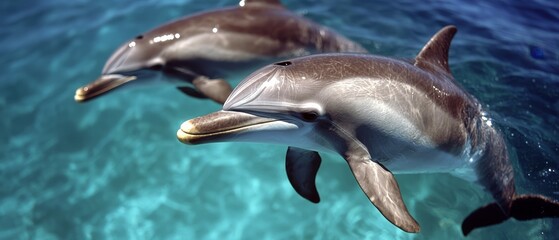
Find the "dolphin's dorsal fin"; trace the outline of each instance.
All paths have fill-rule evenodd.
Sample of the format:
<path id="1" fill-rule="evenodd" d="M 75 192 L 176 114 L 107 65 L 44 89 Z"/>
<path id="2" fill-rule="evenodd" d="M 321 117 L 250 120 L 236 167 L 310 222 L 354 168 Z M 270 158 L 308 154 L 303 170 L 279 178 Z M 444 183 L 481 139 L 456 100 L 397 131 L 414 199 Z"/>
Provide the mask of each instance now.
<path id="1" fill-rule="evenodd" d="M 286 170 L 290 183 L 299 195 L 314 203 L 318 203 L 320 199 L 315 183 L 316 175 L 321 163 L 321 157 L 317 152 L 298 148 L 290 146 L 287 151 L 286 158 Z"/>
<path id="2" fill-rule="evenodd" d="M 451 75 L 450 70 L 448 64 L 448 55 L 451 41 L 457 31 L 457 27 L 450 25 L 443 28 L 433 36 L 416 57 L 414 65 L 426 70 L 438 72 L 442 71 L 447 74 Z"/>
<path id="3" fill-rule="evenodd" d="M 239 5 L 241 7 L 257 5 L 268 5 L 280 7 L 283 7 L 280 0 L 240 0 Z"/>

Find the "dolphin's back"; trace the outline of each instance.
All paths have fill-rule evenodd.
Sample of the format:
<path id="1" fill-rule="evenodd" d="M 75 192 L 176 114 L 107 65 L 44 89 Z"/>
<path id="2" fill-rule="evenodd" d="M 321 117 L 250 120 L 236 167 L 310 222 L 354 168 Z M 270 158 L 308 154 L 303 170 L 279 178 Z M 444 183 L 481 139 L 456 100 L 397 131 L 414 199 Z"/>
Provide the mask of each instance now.
<path id="1" fill-rule="evenodd" d="M 367 52 L 362 46 L 327 28 L 308 20 L 277 5 L 260 4 L 241 7 L 234 7 L 204 12 L 182 18 L 147 32 L 144 36 L 150 38 L 178 33 L 186 41 L 190 38 L 203 35 L 235 34 L 239 36 L 243 35 L 251 38 L 250 41 L 237 41 L 225 40 L 214 43 L 221 44 L 225 47 L 260 55 L 264 57 L 291 57 L 311 53 L 336 52 Z M 264 42 L 272 42 L 263 47 Z"/>
<path id="2" fill-rule="evenodd" d="M 291 60 L 291 65 L 285 71 L 288 76 L 291 72 L 304 73 L 308 79 L 322 85 L 331 84 L 336 81 L 351 79 L 368 79 L 368 81 L 385 81 L 396 82 L 411 86 L 418 89 L 439 106 L 455 118 L 463 118 L 465 114 L 475 114 L 478 107 L 478 102 L 458 85 L 455 82 L 451 75 L 441 77 L 430 72 L 416 67 L 412 62 L 393 59 L 379 56 L 360 54 L 320 54 L 322 55 L 307 56 Z M 465 107 L 472 108 L 465 113 L 462 109 Z M 289 77 L 285 79 L 295 79 L 294 85 L 299 78 L 291 78 Z"/>

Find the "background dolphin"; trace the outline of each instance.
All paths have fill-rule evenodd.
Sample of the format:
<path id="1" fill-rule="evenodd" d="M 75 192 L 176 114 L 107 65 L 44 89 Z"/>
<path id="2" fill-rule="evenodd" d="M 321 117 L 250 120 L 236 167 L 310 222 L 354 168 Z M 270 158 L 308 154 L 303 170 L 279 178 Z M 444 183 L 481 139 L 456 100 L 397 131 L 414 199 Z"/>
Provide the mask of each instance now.
<path id="1" fill-rule="evenodd" d="M 224 79 L 230 77 L 229 72 L 243 70 L 252 71 L 265 62 L 272 62 L 278 58 L 298 56 L 319 52 L 367 52 L 362 46 L 344 37 L 325 27 L 312 22 L 285 9 L 278 0 L 243 0 L 235 7 L 199 13 L 165 24 L 128 41 L 115 51 L 105 64 L 100 78 L 76 91 L 75 100 L 81 102 L 89 100 L 127 83 L 153 79 L 155 74 L 161 72 L 176 79 L 174 83 L 184 93 L 194 97 L 209 98 L 219 103 L 223 103 L 231 91 L 231 86 Z"/>
<path id="2" fill-rule="evenodd" d="M 477 100 L 462 89 L 452 76 L 448 64 L 448 50 L 456 29 L 453 25 L 440 30 L 424 47 L 413 61 L 405 61 L 370 55 L 344 54 L 326 54 L 303 57 L 277 63 L 263 68 L 248 76 L 233 92 L 224 105 L 223 110 L 184 122 L 176 134 L 181 142 L 191 144 L 225 141 L 246 141 L 276 143 L 289 145 L 286 160 L 287 174 L 296 191 L 304 197 L 314 202 L 319 201 L 314 181 L 321 159 L 315 151 L 335 152 L 345 158 L 360 186 L 369 199 L 390 222 L 407 232 L 419 232 L 419 226 L 409 213 L 401 197 L 399 187 L 392 173 L 423 173 L 446 172 L 480 184 L 489 191 L 496 201 L 475 211 L 464 220 L 462 227 L 464 236 L 476 228 L 499 223 L 511 217 L 520 220 L 548 217 L 559 217 L 559 203 L 540 195 L 518 195 L 515 190 L 513 171 L 503 137 L 497 131 Z"/>

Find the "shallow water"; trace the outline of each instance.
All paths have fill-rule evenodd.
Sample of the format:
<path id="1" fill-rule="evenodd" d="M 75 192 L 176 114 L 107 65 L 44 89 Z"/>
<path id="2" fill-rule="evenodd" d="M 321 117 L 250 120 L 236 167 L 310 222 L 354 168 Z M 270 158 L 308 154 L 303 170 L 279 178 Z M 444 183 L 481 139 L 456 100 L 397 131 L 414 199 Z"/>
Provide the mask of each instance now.
<path id="1" fill-rule="evenodd" d="M 316 182 L 322 198 L 321 204 L 313 204 L 299 197 L 291 187 L 284 173 L 284 147 L 259 144 L 218 144 L 186 146 L 176 140 L 175 133 L 182 121 L 217 110 L 221 107 L 209 101 L 188 98 L 171 88 L 138 88 L 120 91 L 84 104 L 77 104 L 72 99 L 76 88 L 97 77 L 106 59 L 118 45 L 139 33 L 175 18 L 202 10 L 234 5 L 235 1 L 56 1 L 25 1 L 0 3 L 0 115 L 0 230 L 1 239 L 454 239 L 461 238 L 460 223 L 469 212 L 491 201 L 491 197 L 479 187 L 446 174 L 397 175 L 403 196 L 412 215 L 421 223 L 422 231 L 418 234 L 404 233 L 386 221 L 368 201 L 355 182 L 345 162 L 339 156 L 323 155 L 324 160 Z M 559 201 L 559 6 L 553 1 L 422 1 L 284 1 L 286 7 L 333 29 L 361 43 L 372 53 L 388 56 L 413 58 L 430 36 L 446 24 L 455 24 L 459 30 L 451 48 L 450 65 L 457 80 L 486 106 L 494 121 L 506 135 L 515 168 L 517 186 L 520 192 L 542 193 Z M 502 224 L 473 232 L 470 239 L 559 239 L 559 221 L 546 219 L 523 222 L 510 220 Z"/>

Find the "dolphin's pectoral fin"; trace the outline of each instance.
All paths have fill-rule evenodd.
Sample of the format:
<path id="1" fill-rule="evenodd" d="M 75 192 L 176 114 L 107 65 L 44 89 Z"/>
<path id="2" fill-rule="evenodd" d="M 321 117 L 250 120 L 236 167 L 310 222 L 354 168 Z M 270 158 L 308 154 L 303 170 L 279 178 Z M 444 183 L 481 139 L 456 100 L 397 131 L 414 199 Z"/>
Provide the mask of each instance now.
<path id="1" fill-rule="evenodd" d="M 502 222 L 511 217 L 521 221 L 542 218 L 555 217 L 555 218 L 559 217 L 559 202 L 550 199 L 540 195 L 518 195 L 513 198 L 510 210 L 510 216 L 507 216 L 498 204 L 494 202 L 483 207 L 477 209 L 465 218 L 462 224 L 462 229 L 464 236 L 468 235 L 474 229 L 497 224 Z"/>
<path id="2" fill-rule="evenodd" d="M 390 171 L 387 170 L 378 163 L 374 162 L 368 157 L 364 157 L 350 154 L 346 159 L 358 183 L 363 191 L 369 199 L 382 214 L 385 218 L 404 231 L 415 233 L 420 231 L 419 225 L 409 213 L 402 199 L 398 184 Z"/>
<path id="3" fill-rule="evenodd" d="M 199 98 L 206 98 L 208 97 L 199 92 L 195 89 L 191 87 L 177 87 L 178 90 L 187 95 L 192 97 Z"/>
<path id="4" fill-rule="evenodd" d="M 232 87 L 229 83 L 222 79 L 211 79 L 201 76 L 194 79 L 192 83 L 198 92 L 199 92 L 218 103 L 223 104 L 226 100 L 232 91 Z"/>
<path id="5" fill-rule="evenodd" d="M 232 88 L 229 83 L 228 83 L 222 79 L 209 79 L 208 77 L 200 75 L 193 71 L 187 68 L 173 66 L 171 67 L 166 67 L 164 71 L 166 74 L 185 80 L 190 81 L 195 88 L 187 87 L 177 87 L 180 91 L 190 96 L 198 98 L 209 98 L 213 100 L 218 103 L 223 104 L 229 95 L 232 91 Z"/>
<path id="6" fill-rule="evenodd" d="M 306 199 L 314 203 L 318 203 L 320 199 L 315 183 L 315 178 L 321 163 L 321 156 L 316 152 L 289 146 L 287 151 L 286 158 L 286 171 L 291 184 L 297 193 Z"/>

